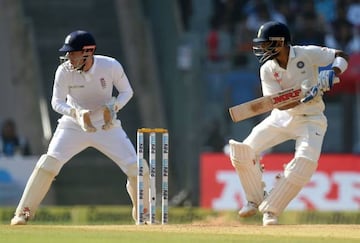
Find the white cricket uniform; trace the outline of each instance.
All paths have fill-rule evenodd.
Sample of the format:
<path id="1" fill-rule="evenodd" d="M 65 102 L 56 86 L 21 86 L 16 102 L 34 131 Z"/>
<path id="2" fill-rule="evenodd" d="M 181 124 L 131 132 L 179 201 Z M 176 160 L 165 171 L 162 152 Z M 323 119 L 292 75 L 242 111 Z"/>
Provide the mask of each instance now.
<path id="1" fill-rule="evenodd" d="M 75 155 L 88 147 L 93 147 L 103 153 L 111 159 L 128 175 L 128 166 L 136 163 L 136 153 L 135 149 L 121 125 L 120 120 L 113 121 L 114 127 L 106 131 L 102 130 L 101 126 L 104 124 L 103 115 L 103 107 L 111 100 L 114 86 L 119 93 L 117 97 L 117 103 L 122 109 L 133 95 L 133 91 L 121 64 L 113 58 L 100 55 L 94 55 L 94 63 L 90 70 L 86 72 L 71 71 L 65 68 L 62 64 L 57 68 L 55 76 L 52 99 L 51 103 L 54 110 L 63 115 L 58 121 L 58 125 L 48 148 L 47 154 L 59 160 L 63 165 Z M 86 109 L 91 111 L 91 120 L 97 131 L 92 133 L 83 131 L 75 119 L 69 115 L 71 108 L 82 109 Z"/>
<path id="2" fill-rule="evenodd" d="M 252 147 L 257 155 L 264 151 L 285 141 L 292 139 L 296 140 L 295 151 L 295 157 L 303 157 L 316 162 L 318 161 L 321 151 L 323 140 L 327 127 L 327 120 L 323 113 L 325 106 L 321 95 L 319 95 L 311 101 L 307 103 L 301 104 L 293 108 L 285 110 L 274 109 L 268 117 L 264 119 L 261 123 L 254 127 L 251 133 L 243 142 Z M 289 56 L 287 67 L 286 69 L 281 68 L 275 59 L 268 61 L 261 66 L 260 71 L 260 75 L 263 95 L 271 95 L 288 88 L 301 85 L 302 81 L 307 80 L 311 81 L 313 85 L 317 85 L 318 75 L 318 68 L 324 66 L 331 64 L 335 58 L 335 49 L 310 45 L 308 46 L 291 46 Z"/>

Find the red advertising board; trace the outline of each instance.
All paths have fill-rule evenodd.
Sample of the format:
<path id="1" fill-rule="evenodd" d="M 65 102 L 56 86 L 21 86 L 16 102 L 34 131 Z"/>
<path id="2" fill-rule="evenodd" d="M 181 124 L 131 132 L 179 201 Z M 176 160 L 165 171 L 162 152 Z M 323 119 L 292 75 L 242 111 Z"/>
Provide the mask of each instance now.
<path id="1" fill-rule="evenodd" d="M 360 156 L 349 154 L 323 154 L 320 159 L 318 168 L 310 181 L 290 204 L 286 209 L 290 210 L 351 211 L 360 209 Z M 217 210 L 232 210 L 240 208 L 247 202 L 238 177 L 227 155 L 220 153 L 205 153 L 201 155 L 200 176 L 200 206 L 206 208 L 211 208 Z M 263 176 L 267 191 L 271 189 L 275 182 L 275 176 L 283 171 L 283 166 L 293 158 L 293 154 L 268 154 L 263 157 L 261 163 L 265 165 L 265 169 Z"/>

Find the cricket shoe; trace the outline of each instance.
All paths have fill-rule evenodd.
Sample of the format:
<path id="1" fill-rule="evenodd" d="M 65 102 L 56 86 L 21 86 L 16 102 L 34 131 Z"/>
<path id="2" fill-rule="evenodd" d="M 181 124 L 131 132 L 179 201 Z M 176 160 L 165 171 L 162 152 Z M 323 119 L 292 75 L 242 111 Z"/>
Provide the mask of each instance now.
<path id="1" fill-rule="evenodd" d="M 150 219 L 150 215 L 146 207 L 145 209 L 144 207 L 143 220 L 142 224 L 151 224 L 150 221 L 151 223 Z M 138 222 L 137 217 L 137 211 L 136 207 L 133 207 L 132 210 L 132 216 L 134 220 L 136 225 L 138 225 L 142 223 Z"/>
<path id="2" fill-rule="evenodd" d="M 263 215 L 263 226 L 274 225 L 278 225 L 278 218 L 274 213 L 270 212 L 265 212 Z"/>
<path id="3" fill-rule="evenodd" d="M 28 220 L 29 220 L 30 216 L 30 209 L 28 208 L 24 208 L 23 212 L 21 214 L 17 215 L 14 216 L 11 220 L 11 225 L 26 225 Z"/>
<path id="4" fill-rule="evenodd" d="M 255 203 L 250 201 L 246 204 L 248 205 L 243 206 L 239 212 L 238 211 L 239 216 L 244 218 L 253 216 L 257 213 L 258 209 L 258 205 Z"/>
<path id="5" fill-rule="evenodd" d="M 149 213 L 145 213 L 144 215 L 143 213 L 143 222 L 141 223 L 136 220 L 136 224 L 138 225 L 142 224 L 149 225 L 151 224 L 150 216 Z"/>

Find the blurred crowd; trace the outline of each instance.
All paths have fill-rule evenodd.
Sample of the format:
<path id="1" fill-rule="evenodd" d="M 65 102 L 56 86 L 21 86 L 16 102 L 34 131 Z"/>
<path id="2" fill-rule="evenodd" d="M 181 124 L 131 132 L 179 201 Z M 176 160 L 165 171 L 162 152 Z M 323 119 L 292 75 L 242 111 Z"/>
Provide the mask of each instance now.
<path id="1" fill-rule="evenodd" d="M 17 126 L 15 122 L 12 118 L 8 118 L 3 121 L 1 129 L 0 138 L 0 158 L 3 157 L 22 156 L 26 156 L 31 155 L 31 152 L 30 145 L 27 139 L 23 136 L 19 134 L 17 130 Z"/>
<path id="2" fill-rule="evenodd" d="M 256 36 L 259 26 L 268 21 L 273 20 L 287 24 L 292 34 L 292 44 L 305 45 L 311 44 L 341 49 L 351 55 L 360 52 L 360 0 L 212 0 L 212 12 L 208 24 L 208 31 L 205 37 L 206 47 L 203 73 L 207 89 L 206 95 L 207 109 L 207 119 L 208 129 L 221 138 L 222 143 L 217 142 L 216 147 L 211 144 L 211 138 L 204 143 L 211 151 L 219 151 L 226 142 L 229 135 L 240 139 L 246 136 L 254 124 L 258 119 L 254 118 L 236 125 L 232 124 L 226 113 L 228 107 L 259 97 L 260 91 L 258 72 L 259 64 L 252 52 L 252 39 Z"/>
<path id="3" fill-rule="evenodd" d="M 217 60 L 230 57 L 238 53 L 251 51 L 251 42 L 259 27 L 264 23 L 270 20 L 275 20 L 287 24 L 292 32 L 293 42 L 297 44 L 310 44 L 323 45 L 342 49 L 349 53 L 360 51 L 359 37 L 360 21 L 360 1 L 356 0 L 267 0 L 213 0 L 213 12 L 209 21 L 210 33 L 209 31 L 208 42 L 210 50 L 209 59 L 216 61 Z M 214 47 L 214 40 L 216 33 L 228 36 L 232 48 L 216 54 Z"/>

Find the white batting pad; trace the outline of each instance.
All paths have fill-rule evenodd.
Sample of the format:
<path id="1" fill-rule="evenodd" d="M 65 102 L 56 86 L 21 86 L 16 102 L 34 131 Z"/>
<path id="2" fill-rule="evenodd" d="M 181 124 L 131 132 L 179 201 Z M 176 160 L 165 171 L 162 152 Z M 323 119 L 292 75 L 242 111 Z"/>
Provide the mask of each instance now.
<path id="1" fill-rule="evenodd" d="M 137 221 L 137 176 L 129 176 L 128 178 L 126 187 L 131 200 L 133 205 L 132 214 L 132 216 L 135 222 Z M 149 184 L 150 180 L 149 173 L 149 168 L 146 161 L 144 160 L 145 162 L 143 166 L 144 166 L 143 182 L 144 188 L 144 196 L 143 194 L 144 202 L 144 213 L 147 213 L 149 209 Z"/>
<path id="2" fill-rule="evenodd" d="M 44 198 L 49 189 L 54 178 L 58 173 L 62 165 L 55 159 L 46 155 L 41 156 L 27 183 L 23 193 L 22 197 L 16 210 L 15 215 L 21 215 L 26 207 L 30 210 L 30 217 L 33 217 L 41 202 Z"/>
<path id="3" fill-rule="evenodd" d="M 317 163 L 313 161 L 303 158 L 295 158 L 289 163 L 287 165 L 284 171 L 284 176 L 280 177 L 269 194 L 261 204 L 259 207 L 260 212 L 271 212 L 278 216 L 281 214 L 290 202 L 310 180 L 317 167 Z"/>
<path id="4" fill-rule="evenodd" d="M 247 200 L 253 202 L 258 205 L 261 203 L 264 197 L 264 184 L 262 180 L 262 173 L 260 167 L 253 150 L 249 145 L 238 142 L 234 140 L 229 140 L 230 148 L 230 157 L 232 164 L 236 170 L 243 188 L 246 195 Z"/>

